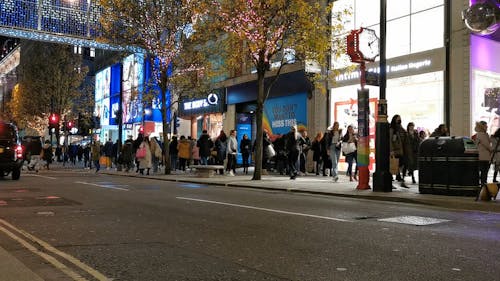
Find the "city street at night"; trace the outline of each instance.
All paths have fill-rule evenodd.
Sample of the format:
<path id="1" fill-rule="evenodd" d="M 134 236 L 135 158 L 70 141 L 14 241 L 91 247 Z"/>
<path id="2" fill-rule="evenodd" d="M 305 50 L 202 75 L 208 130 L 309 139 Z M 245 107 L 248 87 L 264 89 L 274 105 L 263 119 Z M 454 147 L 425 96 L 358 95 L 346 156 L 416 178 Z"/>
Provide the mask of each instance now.
<path id="1" fill-rule="evenodd" d="M 500 213 L 451 209 L 424 205 L 256 189 L 164 181 L 145 178 L 98 174 L 88 170 L 68 169 L 57 169 L 38 173 L 24 173 L 20 181 L 0 180 L 1 223 L 0 244 L 5 261 L 16 259 L 22 263 L 23 271 L 46 280 L 499 280 Z M 285 178 L 281 178 L 283 186 L 292 183 Z M 9 280 L 22 280 L 12 275 Z"/>

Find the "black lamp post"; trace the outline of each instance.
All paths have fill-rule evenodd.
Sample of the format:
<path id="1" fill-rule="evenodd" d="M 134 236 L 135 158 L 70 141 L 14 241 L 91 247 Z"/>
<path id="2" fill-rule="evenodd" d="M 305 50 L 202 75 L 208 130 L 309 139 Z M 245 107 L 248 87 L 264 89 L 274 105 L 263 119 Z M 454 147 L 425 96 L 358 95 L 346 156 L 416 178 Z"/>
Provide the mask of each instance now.
<path id="1" fill-rule="evenodd" d="M 390 152 L 389 139 L 389 126 L 387 112 L 386 89 L 386 65 L 386 24 L 387 0 L 380 0 L 380 76 L 379 87 L 380 93 L 378 107 L 378 118 L 376 124 L 376 138 L 375 142 L 376 152 L 376 170 L 373 176 L 373 192 L 392 192 L 392 176 L 389 171 L 389 156 Z"/>

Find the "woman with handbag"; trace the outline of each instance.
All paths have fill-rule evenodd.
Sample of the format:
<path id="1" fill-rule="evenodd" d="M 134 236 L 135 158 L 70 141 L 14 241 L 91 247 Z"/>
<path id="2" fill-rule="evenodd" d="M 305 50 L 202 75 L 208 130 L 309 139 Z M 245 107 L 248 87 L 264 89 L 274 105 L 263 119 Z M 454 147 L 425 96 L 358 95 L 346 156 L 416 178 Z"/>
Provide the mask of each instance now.
<path id="1" fill-rule="evenodd" d="M 349 177 L 350 181 L 357 180 L 357 174 L 358 170 L 357 165 L 357 137 L 355 133 L 352 125 L 347 126 L 347 131 L 342 140 L 342 144 L 343 146 L 342 150 L 346 158 L 346 162 L 348 163 L 348 167 L 346 173 Z M 353 162 L 356 162 L 356 166 L 354 176 L 352 172 L 352 166 Z"/>

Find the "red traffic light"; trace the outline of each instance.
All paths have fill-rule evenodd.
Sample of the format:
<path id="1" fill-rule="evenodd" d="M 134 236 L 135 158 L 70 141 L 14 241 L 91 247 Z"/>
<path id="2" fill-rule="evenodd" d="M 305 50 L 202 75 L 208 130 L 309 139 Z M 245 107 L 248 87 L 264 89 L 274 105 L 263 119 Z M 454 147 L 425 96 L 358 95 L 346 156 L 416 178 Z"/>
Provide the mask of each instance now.
<path id="1" fill-rule="evenodd" d="M 74 121 L 68 121 L 67 124 L 68 129 L 72 129 L 74 125 L 73 122 Z"/>
<path id="2" fill-rule="evenodd" d="M 53 125 L 56 124 L 60 123 L 59 122 L 59 115 L 55 113 L 52 113 L 49 117 L 49 123 Z"/>
<path id="3" fill-rule="evenodd" d="M 145 127 L 141 126 L 139 128 L 139 133 L 142 134 L 144 133 L 144 128 Z"/>

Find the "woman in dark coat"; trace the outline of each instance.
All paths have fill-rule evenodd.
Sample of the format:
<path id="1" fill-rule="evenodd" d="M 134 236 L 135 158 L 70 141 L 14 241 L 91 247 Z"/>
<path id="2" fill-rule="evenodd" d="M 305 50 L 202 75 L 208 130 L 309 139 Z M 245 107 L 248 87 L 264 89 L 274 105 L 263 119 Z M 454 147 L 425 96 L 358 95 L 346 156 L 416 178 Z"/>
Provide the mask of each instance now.
<path id="1" fill-rule="evenodd" d="M 408 145 L 407 152 L 408 150 L 407 157 L 407 164 L 405 168 L 407 168 L 409 174 L 412 178 L 412 183 L 414 184 L 416 183 L 414 175 L 414 171 L 418 169 L 418 152 L 420 140 L 418 133 L 415 129 L 415 126 L 413 122 L 409 122 L 407 126 L 408 141 L 407 144 Z"/>
<path id="2" fill-rule="evenodd" d="M 330 131 L 326 131 L 323 136 L 320 142 L 321 160 L 322 158 L 323 166 L 323 176 L 327 176 L 326 170 L 327 171 L 328 170 L 329 171 L 328 175 L 332 174 L 331 173 L 332 163 L 329 153 L 330 153 L 331 138 Z"/>
<path id="3" fill-rule="evenodd" d="M 313 160 L 315 163 L 315 171 L 316 175 L 319 175 L 319 173 L 321 165 L 321 141 L 323 137 L 323 133 L 322 132 L 318 132 L 316 136 L 311 145 L 311 149 L 313 152 Z"/>
<path id="4" fill-rule="evenodd" d="M 247 134 L 244 134 L 243 137 L 240 142 L 240 151 L 242 154 L 242 162 L 245 175 L 246 174 L 248 174 L 249 161 L 249 157 L 252 150 L 252 147 L 251 140 L 249 139 Z"/>

